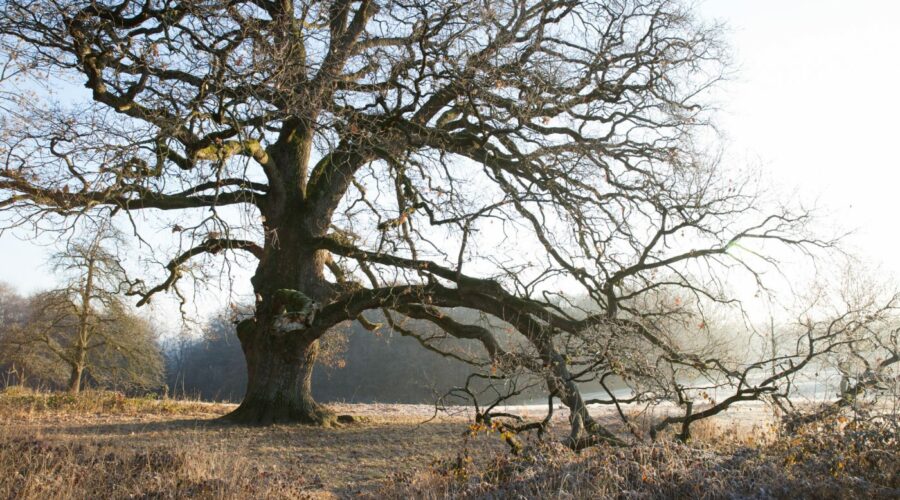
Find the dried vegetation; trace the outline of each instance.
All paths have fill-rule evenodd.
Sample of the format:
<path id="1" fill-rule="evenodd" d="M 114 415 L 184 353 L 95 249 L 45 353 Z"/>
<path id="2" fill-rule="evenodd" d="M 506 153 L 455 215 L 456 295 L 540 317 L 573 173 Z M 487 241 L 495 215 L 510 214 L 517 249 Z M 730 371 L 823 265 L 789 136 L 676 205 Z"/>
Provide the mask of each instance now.
<path id="1" fill-rule="evenodd" d="M 759 425 L 751 429 L 722 421 L 698 422 L 687 445 L 662 436 L 657 442 L 630 447 L 598 446 L 577 454 L 551 440 L 526 440 L 517 456 L 508 452 L 501 430 L 467 425 L 463 417 L 425 422 L 400 410 L 331 430 L 292 425 L 265 428 L 218 425 L 211 418 L 228 412 L 230 405 L 126 397 L 110 392 L 90 392 L 78 397 L 12 389 L 0 394 L 0 498 L 321 498 L 359 496 L 374 498 L 792 498 L 896 498 L 900 492 L 900 459 L 896 419 L 837 418 L 806 425 L 788 437 L 776 426 Z M 555 433 L 565 432 L 565 425 L 559 424 Z"/>

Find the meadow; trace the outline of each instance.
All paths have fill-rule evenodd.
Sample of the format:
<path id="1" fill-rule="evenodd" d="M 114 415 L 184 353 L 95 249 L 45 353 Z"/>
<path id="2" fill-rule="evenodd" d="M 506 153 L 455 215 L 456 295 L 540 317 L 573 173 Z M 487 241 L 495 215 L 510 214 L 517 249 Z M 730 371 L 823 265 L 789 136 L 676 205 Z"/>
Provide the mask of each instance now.
<path id="1" fill-rule="evenodd" d="M 233 405 L 151 398 L 129 398 L 114 392 L 88 391 L 78 396 L 11 388 L 0 393 L 0 498 L 392 498 L 495 498 L 499 497 L 610 498 L 845 498 L 849 497 L 896 498 L 900 492 L 900 470 L 896 432 L 891 422 L 854 423 L 842 418 L 809 427 L 788 438 L 756 407 L 696 425 L 692 440 L 685 444 L 666 437 L 629 447 L 598 446 L 577 454 L 558 444 L 554 435 L 541 440 L 527 439 L 521 452 L 512 455 L 498 431 L 471 426 L 467 413 L 436 416 L 428 405 L 335 405 L 334 410 L 355 416 L 349 423 L 325 429 L 293 424 L 251 428 L 220 423 L 217 418 L 232 409 Z M 550 434 L 565 432 L 565 417 L 559 417 Z"/>

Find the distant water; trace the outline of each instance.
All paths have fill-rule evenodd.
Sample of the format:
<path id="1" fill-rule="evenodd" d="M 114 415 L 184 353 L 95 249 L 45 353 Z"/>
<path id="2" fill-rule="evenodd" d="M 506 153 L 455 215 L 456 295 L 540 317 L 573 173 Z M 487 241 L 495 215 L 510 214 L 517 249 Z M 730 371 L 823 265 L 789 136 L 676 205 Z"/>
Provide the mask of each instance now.
<path id="1" fill-rule="evenodd" d="M 795 402 L 808 403 L 819 403 L 834 400 L 838 398 L 841 376 L 836 370 L 821 370 L 816 374 L 797 376 L 792 383 L 790 396 Z M 735 387 L 718 387 L 720 388 L 687 391 L 698 402 L 703 400 L 699 393 L 705 391 L 713 400 L 720 401 L 734 394 Z M 618 399 L 628 399 L 634 394 L 628 387 L 611 389 L 612 394 Z M 609 400 L 609 393 L 602 391 L 583 392 L 584 399 L 598 399 Z M 708 386 L 715 385 L 703 380 L 698 380 L 693 383 L 694 387 Z M 756 383 L 762 382 L 767 377 L 764 375 L 750 379 Z M 533 402 L 530 404 L 539 404 L 547 400 Z M 778 387 L 783 387 L 783 381 Z"/>

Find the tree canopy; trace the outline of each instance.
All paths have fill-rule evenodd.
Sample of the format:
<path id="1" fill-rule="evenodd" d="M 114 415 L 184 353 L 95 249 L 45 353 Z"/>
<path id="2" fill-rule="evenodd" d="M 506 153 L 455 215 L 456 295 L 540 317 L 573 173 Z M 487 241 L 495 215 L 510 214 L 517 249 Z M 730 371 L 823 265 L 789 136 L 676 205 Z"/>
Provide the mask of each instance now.
<path id="1" fill-rule="evenodd" d="M 809 212 L 762 204 L 753 181 L 719 164 L 707 91 L 725 75 L 727 58 L 718 27 L 698 20 L 684 3 L 670 0 L 560 1 L 354 0 L 184 0 L 59 2 L 10 0 L 4 4 L 0 27 L 7 71 L 0 177 L 0 204 L 11 224 L 48 222 L 54 228 L 75 217 L 101 213 L 128 215 L 139 231 L 143 213 L 179 212 L 163 218 L 178 244 L 159 283 L 132 282 L 131 292 L 143 305 L 157 292 L 173 289 L 196 259 L 242 253 L 256 259 L 254 315 L 237 326 L 249 371 L 248 394 L 233 418 L 245 422 L 322 421 L 329 417 L 308 392 L 319 337 L 343 321 L 358 320 L 371 329 L 381 327 L 363 315 L 379 310 L 387 326 L 417 337 L 426 348 L 447 337 L 480 341 L 494 374 L 524 370 L 541 375 L 547 390 L 571 408 L 575 441 L 611 435 L 590 419 L 576 381 L 650 372 L 667 379 L 681 366 L 720 371 L 735 382 L 746 379 L 674 340 L 672 329 L 706 330 L 705 305 L 737 303 L 727 277 L 739 272 L 761 286 L 773 243 L 807 251 L 834 243 L 808 235 Z M 17 98 L 25 74 L 85 85 L 69 102 Z M 478 312 L 474 321 L 449 312 L 456 307 Z M 680 398 L 676 384 L 664 394 Z"/>

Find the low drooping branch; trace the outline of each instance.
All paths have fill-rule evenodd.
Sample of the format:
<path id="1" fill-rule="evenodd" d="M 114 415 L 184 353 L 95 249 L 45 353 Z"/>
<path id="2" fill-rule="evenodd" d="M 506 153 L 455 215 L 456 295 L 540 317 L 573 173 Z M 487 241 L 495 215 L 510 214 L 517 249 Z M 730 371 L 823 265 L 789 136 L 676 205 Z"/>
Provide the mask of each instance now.
<path id="1" fill-rule="evenodd" d="M 819 408 L 810 412 L 801 412 L 785 415 L 785 426 L 788 432 L 792 432 L 804 426 L 814 422 L 820 422 L 838 416 L 844 410 L 859 402 L 867 392 L 875 391 L 885 385 L 884 374 L 890 366 L 900 362 L 900 355 L 895 354 L 877 363 L 875 370 L 868 370 L 853 386 L 845 388 L 839 395 L 837 400 L 823 405 Z"/>

